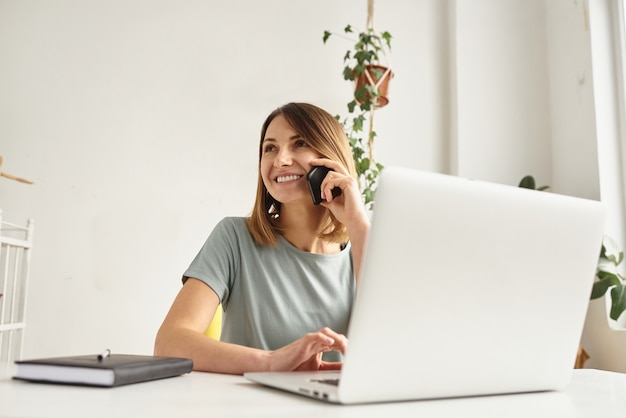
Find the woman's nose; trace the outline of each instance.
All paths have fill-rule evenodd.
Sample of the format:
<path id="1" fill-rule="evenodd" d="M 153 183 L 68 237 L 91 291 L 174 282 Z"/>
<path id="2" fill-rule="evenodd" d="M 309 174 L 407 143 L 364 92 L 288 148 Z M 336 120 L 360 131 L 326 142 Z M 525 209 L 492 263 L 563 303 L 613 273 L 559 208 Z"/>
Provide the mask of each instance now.
<path id="1" fill-rule="evenodd" d="M 276 160 L 275 161 L 275 165 L 279 167 L 290 165 L 291 165 L 292 161 L 292 156 L 290 150 L 286 149 L 282 149 L 278 152 Z"/>

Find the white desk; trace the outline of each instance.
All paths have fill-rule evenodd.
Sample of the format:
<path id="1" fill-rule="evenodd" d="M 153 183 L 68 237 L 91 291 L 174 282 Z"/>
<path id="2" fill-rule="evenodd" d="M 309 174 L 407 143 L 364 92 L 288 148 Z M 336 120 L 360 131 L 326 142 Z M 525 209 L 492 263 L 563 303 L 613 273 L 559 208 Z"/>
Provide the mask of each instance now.
<path id="1" fill-rule="evenodd" d="M 14 367 L 0 364 L 0 417 L 235 417 L 315 417 L 365 417 L 482 417 L 524 417 L 541 418 L 579 417 L 602 418 L 626 417 L 626 375 L 596 370 L 576 370 L 572 382 L 565 391 L 527 394 L 351 406 L 330 405 L 322 402 L 261 387 L 247 381 L 243 377 L 196 372 L 180 377 L 113 388 L 96 388 L 39 384 L 12 380 Z"/>

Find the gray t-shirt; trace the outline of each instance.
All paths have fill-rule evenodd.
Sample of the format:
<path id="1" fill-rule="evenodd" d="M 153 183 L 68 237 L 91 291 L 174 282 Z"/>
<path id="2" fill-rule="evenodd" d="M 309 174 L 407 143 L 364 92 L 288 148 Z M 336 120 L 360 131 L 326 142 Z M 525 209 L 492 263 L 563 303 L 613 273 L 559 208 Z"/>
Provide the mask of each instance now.
<path id="1" fill-rule="evenodd" d="M 183 281 L 190 277 L 203 281 L 213 289 L 220 299 L 224 310 L 223 326 L 221 340 L 246 346 L 269 350 L 277 349 L 305 335 L 327 326 L 339 333 L 346 334 L 355 291 L 355 282 L 350 243 L 339 253 L 327 255 L 309 253 L 298 249 L 280 236 L 278 247 L 257 245 L 248 230 L 245 217 L 230 217 L 222 220 L 213 230 L 202 248 L 184 274 Z M 325 360 L 338 359 L 324 355 Z"/>

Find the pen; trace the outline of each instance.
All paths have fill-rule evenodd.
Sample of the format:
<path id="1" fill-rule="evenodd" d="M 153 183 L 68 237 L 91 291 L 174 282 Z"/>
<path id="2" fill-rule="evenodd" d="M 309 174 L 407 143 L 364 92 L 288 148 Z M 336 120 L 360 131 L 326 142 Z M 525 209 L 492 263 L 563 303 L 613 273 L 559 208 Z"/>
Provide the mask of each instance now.
<path id="1" fill-rule="evenodd" d="M 103 353 L 99 354 L 97 358 L 98 358 L 99 361 L 102 361 L 110 356 L 111 352 L 110 349 L 106 349 Z"/>

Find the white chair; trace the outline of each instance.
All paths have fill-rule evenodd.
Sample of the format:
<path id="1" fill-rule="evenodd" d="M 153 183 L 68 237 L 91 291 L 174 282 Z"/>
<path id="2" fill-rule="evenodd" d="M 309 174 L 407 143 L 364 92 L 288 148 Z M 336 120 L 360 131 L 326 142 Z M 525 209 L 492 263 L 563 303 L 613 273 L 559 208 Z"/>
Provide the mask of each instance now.
<path id="1" fill-rule="evenodd" d="M 0 254 L 0 362 L 11 362 L 22 359 L 24 332 L 26 324 L 25 318 L 27 297 L 27 286 L 30 263 L 30 252 L 32 248 L 34 223 L 32 219 L 28 219 L 26 227 L 2 221 L 2 213 L 0 209 L 0 243 L 1 247 Z"/>

